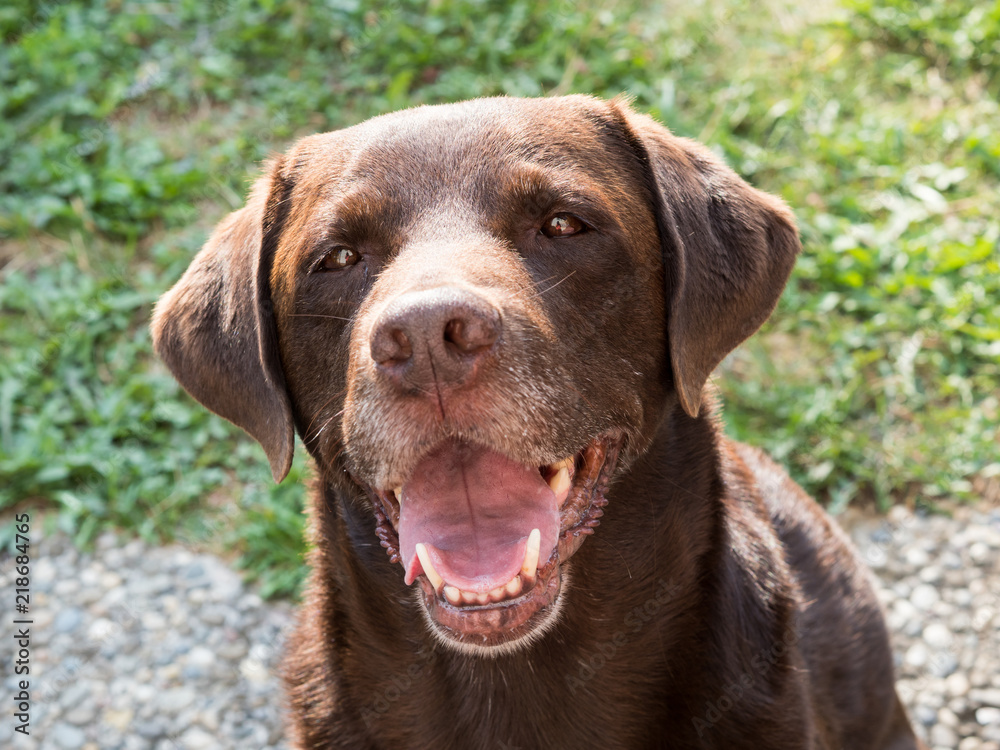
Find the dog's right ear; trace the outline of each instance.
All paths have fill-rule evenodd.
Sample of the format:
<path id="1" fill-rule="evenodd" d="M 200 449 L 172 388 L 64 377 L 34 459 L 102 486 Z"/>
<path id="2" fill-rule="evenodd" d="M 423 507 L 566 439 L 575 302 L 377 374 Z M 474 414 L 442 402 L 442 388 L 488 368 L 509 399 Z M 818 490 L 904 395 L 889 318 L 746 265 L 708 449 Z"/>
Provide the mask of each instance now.
<path id="1" fill-rule="evenodd" d="M 290 469 L 294 445 L 294 430 L 290 403 L 278 354 L 276 329 L 271 306 L 269 277 L 274 249 L 287 213 L 292 181 L 283 171 L 284 159 L 273 161 L 266 175 L 257 180 L 245 207 L 229 215 L 219 225 L 178 282 L 158 301 L 151 324 L 154 348 L 184 388 L 203 405 L 244 429 L 264 447 L 275 481 L 281 481 Z"/>

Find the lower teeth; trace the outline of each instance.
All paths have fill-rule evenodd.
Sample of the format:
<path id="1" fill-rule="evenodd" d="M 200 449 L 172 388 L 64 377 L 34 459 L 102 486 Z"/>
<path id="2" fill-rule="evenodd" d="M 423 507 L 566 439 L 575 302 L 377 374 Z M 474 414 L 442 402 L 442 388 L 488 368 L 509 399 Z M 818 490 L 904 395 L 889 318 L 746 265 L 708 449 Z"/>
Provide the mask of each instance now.
<path id="1" fill-rule="evenodd" d="M 496 603 L 519 596 L 524 591 L 524 582 L 520 573 L 504 586 L 496 588 L 486 593 L 465 591 L 449 585 L 444 586 L 441 592 L 448 603 L 456 606 L 467 605 L 471 606 L 476 605 L 480 606 L 492 603 Z"/>

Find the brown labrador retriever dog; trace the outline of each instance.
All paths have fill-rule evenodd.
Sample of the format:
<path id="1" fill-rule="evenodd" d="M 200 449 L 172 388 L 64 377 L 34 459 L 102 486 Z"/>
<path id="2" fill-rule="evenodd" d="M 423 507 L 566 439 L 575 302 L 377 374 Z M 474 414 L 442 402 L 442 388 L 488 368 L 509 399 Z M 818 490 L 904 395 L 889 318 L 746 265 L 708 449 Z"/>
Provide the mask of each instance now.
<path id="1" fill-rule="evenodd" d="M 792 215 L 779 200 L 751 188 L 702 146 L 675 136 L 625 103 L 574 96 L 554 99 L 495 98 L 388 114 L 344 130 L 305 138 L 270 164 L 244 208 L 227 218 L 156 310 L 153 329 L 157 350 L 186 389 L 209 408 L 241 426 L 262 444 L 279 481 L 289 469 L 296 430 L 315 461 L 317 477 L 309 506 L 312 574 L 285 665 L 292 738 L 298 748 L 468 749 L 547 748 L 890 749 L 918 747 L 894 688 L 892 655 L 876 595 L 847 541 L 817 505 L 761 452 L 725 438 L 704 385 L 723 357 L 758 328 L 774 308 L 800 247 Z"/>

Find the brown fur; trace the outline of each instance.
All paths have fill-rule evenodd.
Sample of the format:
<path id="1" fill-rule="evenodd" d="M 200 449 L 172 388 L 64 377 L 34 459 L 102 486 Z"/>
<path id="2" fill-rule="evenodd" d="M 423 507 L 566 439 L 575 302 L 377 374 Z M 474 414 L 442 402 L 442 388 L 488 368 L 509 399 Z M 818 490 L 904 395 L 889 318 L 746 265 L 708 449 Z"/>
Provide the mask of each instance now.
<path id="1" fill-rule="evenodd" d="M 817 505 L 762 453 L 724 438 L 702 389 L 715 366 L 769 316 L 800 249 L 791 213 L 781 202 L 748 186 L 703 147 L 675 136 L 622 103 L 568 96 L 560 99 L 493 99 L 397 112 L 339 132 L 307 137 L 270 165 L 244 209 L 227 219 L 157 309 L 153 325 L 157 349 L 184 386 L 205 405 L 243 427 L 262 443 L 279 480 L 290 466 L 294 426 L 317 464 L 309 508 L 312 573 L 285 665 L 292 737 L 299 748 L 783 748 L 900 750 L 918 747 L 893 687 L 891 651 L 876 597 L 849 544 Z M 625 436 L 601 525 L 568 562 L 558 618 L 548 632 L 512 651 L 484 657 L 451 648 L 434 637 L 401 573 L 379 545 L 368 488 L 390 488 L 406 479 L 429 449 L 447 439 L 482 445 L 529 467 L 556 462 L 610 429 Z M 399 346 L 409 347 L 441 316 L 456 316 L 468 355 L 446 366 L 441 352 L 382 362 Z M 579 215 L 590 228 L 575 237 L 550 240 L 537 233 L 541 222 L 557 212 Z M 316 264 L 334 247 L 352 247 L 363 260 L 339 272 L 316 272 Z M 399 339 L 399 326 L 414 326 L 417 333 Z"/>

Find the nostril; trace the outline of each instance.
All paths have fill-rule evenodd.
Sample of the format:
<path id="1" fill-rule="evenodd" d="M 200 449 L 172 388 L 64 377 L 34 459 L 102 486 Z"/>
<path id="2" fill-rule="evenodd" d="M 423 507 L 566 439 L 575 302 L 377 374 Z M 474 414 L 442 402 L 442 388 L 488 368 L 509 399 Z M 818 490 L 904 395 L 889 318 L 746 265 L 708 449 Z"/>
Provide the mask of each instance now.
<path id="1" fill-rule="evenodd" d="M 452 319 L 446 323 L 444 330 L 444 339 L 446 343 L 452 344 L 463 350 L 465 349 L 463 338 L 463 324 L 461 320 L 457 319 Z"/>
<path id="2" fill-rule="evenodd" d="M 406 333 L 399 328 L 381 327 L 376 332 L 372 339 L 370 349 L 372 359 L 379 364 L 387 364 L 395 362 L 404 362 L 412 358 L 412 345 Z"/>
<path id="3" fill-rule="evenodd" d="M 459 319 L 452 319 L 446 325 L 444 331 L 444 339 L 447 344 L 450 344 L 462 352 L 467 353 L 482 346 L 469 339 L 466 323 Z"/>
<path id="4" fill-rule="evenodd" d="M 395 330 L 393 333 L 393 339 L 395 346 L 393 359 L 398 360 L 408 360 L 412 355 L 412 347 L 409 339 L 402 330 Z"/>
<path id="5" fill-rule="evenodd" d="M 446 344 L 450 344 L 463 353 L 469 353 L 492 346 L 496 342 L 499 332 L 499 319 L 497 315 L 470 315 L 464 317 L 451 319 L 445 325 L 443 334 Z"/>

